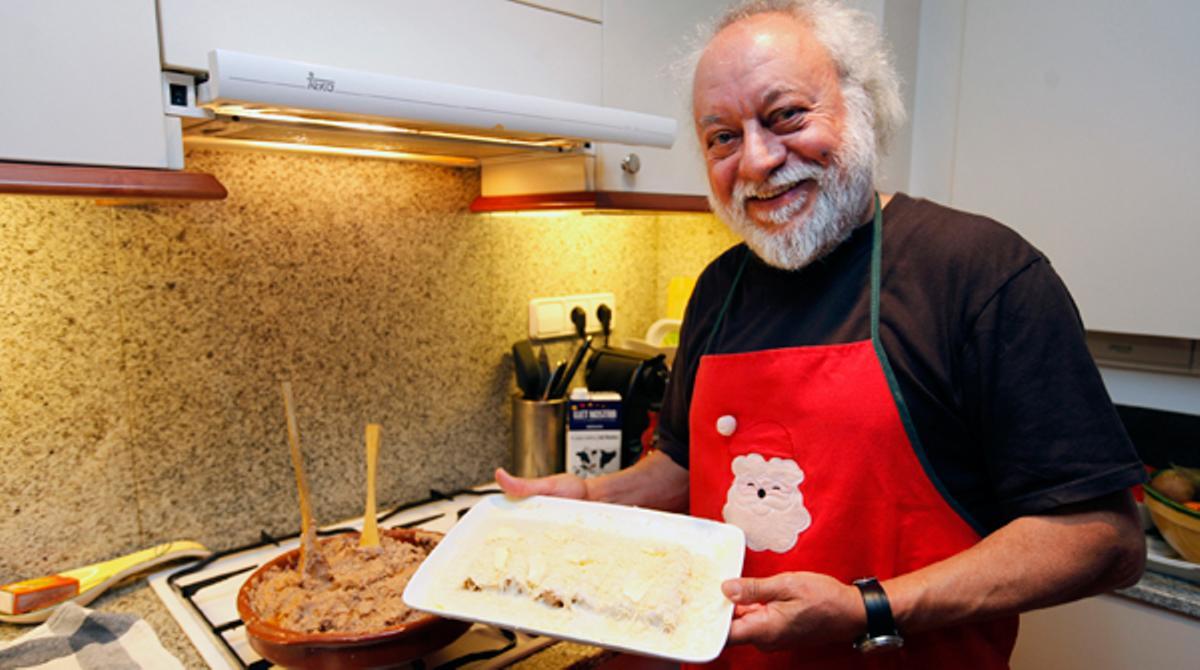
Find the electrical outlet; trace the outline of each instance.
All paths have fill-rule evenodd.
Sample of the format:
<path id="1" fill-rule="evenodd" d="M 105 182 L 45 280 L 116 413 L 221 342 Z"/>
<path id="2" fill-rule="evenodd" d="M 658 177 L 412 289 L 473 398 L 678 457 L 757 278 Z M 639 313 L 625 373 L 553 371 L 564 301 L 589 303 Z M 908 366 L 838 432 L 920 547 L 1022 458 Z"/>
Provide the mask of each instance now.
<path id="1" fill-rule="evenodd" d="M 616 325 L 616 309 L 615 294 L 608 292 L 532 299 L 529 304 L 529 335 L 531 339 L 538 340 L 570 336 L 575 335 L 575 327 L 569 316 L 574 307 L 581 307 L 587 315 L 586 332 L 592 334 L 602 333 L 601 324 L 596 315 L 597 308 L 602 304 L 607 305 L 613 312 L 611 328 L 615 330 Z"/>

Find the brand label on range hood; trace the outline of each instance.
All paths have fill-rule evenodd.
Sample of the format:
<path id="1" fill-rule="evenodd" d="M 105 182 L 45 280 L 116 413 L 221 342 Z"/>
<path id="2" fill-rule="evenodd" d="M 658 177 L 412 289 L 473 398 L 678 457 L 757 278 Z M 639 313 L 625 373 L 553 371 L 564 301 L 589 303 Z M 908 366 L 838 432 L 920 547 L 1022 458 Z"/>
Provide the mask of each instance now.
<path id="1" fill-rule="evenodd" d="M 308 74 L 308 88 L 317 91 L 322 91 L 333 92 L 335 87 L 335 81 L 332 79 L 317 78 L 311 70 Z"/>

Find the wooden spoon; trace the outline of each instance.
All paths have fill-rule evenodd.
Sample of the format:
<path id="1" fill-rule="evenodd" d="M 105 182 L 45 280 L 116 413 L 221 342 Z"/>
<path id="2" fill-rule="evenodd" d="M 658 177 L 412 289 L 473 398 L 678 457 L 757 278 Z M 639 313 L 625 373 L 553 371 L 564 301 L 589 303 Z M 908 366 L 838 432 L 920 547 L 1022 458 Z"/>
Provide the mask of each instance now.
<path id="1" fill-rule="evenodd" d="M 283 381 L 281 387 L 285 407 L 290 453 L 299 495 L 302 526 L 300 546 L 300 571 L 303 576 L 324 580 L 328 578 L 328 564 L 323 555 L 316 540 L 316 532 L 310 505 L 310 496 L 303 468 L 303 462 L 299 439 L 298 426 L 295 414 L 291 382 Z"/>
<path id="2" fill-rule="evenodd" d="M 380 546 L 380 542 L 376 517 L 376 492 L 375 488 L 376 474 L 376 466 L 380 441 L 381 428 L 379 424 L 367 424 L 366 431 L 367 493 L 363 527 L 360 537 L 359 546 L 363 548 L 374 548 Z"/>

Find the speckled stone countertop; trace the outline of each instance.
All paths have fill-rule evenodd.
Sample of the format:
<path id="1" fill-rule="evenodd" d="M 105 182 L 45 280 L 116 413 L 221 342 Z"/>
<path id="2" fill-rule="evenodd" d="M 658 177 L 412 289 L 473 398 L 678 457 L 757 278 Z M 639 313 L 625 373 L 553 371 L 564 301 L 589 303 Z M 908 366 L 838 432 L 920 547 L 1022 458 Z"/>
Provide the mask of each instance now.
<path id="1" fill-rule="evenodd" d="M 1147 570 L 1140 581 L 1135 585 L 1127 589 L 1118 590 L 1116 594 L 1194 618 L 1200 618 L 1200 585 Z"/>

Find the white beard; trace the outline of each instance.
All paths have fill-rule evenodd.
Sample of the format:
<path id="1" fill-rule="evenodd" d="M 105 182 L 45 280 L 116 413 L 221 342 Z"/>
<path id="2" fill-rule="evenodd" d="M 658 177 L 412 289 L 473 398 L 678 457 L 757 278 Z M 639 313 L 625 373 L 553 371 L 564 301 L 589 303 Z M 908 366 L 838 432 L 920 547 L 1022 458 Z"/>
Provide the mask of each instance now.
<path id="1" fill-rule="evenodd" d="M 739 179 L 735 184 L 730 202 L 727 206 L 710 193 L 709 202 L 714 212 L 767 264 L 784 270 L 797 270 L 826 254 L 846 239 L 861 222 L 860 218 L 873 190 L 873 177 L 877 157 L 874 132 L 870 117 L 869 104 L 861 88 L 852 88 L 843 91 L 847 114 L 842 145 L 827 168 L 811 164 L 789 155 L 787 162 L 761 183 L 750 183 Z M 816 199 L 805 221 L 792 221 L 810 198 L 802 197 L 769 213 L 768 218 L 776 228 L 765 229 L 751 219 L 746 210 L 747 199 L 757 193 L 766 193 L 804 179 L 814 179 L 817 183 Z"/>

